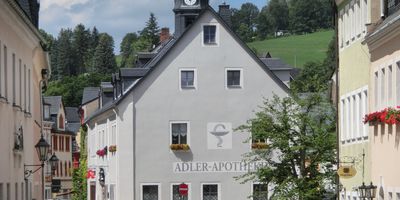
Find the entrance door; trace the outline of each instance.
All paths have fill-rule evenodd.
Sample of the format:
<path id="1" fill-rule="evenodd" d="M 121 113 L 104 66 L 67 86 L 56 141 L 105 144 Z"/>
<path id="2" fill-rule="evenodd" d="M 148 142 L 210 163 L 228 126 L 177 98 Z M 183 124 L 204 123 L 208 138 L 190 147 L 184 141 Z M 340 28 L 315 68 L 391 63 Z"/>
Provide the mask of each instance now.
<path id="1" fill-rule="evenodd" d="M 90 188 L 90 200 L 96 200 L 96 187 L 95 183 L 91 183 Z"/>

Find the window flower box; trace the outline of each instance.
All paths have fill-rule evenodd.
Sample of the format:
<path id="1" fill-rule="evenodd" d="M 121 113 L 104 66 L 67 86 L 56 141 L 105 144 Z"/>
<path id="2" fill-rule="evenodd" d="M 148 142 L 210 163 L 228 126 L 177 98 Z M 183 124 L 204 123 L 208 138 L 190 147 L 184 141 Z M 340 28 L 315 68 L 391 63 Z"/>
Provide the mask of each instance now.
<path id="1" fill-rule="evenodd" d="M 364 121 L 365 125 L 367 123 L 372 126 L 384 123 L 385 124 L 393 125 L 394 124 L 400 124 L 400 112 L 399 107 L 400 109 L 399 105 L 397 108 L 387 108 L 383 110 L 374 112 L 369 114 L 365 115 L 363 123 Z"/>
<path id="2" fill-rule="evenodd" d="M 107 149 L 109 148 L 105 147 L 104 148 L 97 151 L 96 154 L 100 157 L 105 157 L 103 156 L 107 155 Z"/>
<path id="3" fill-rule="evenodd" d="M 171 144 L 170 147 L 171 150 L 176 151 L 189 151 L 190 149 L 189 145 L 187 144 Z"/>
<path id="4" fill-rule="evenodd" d="M 263 149 L 267 149 L 268 148 L 268 144 L 264 142 L 259 142 L 255 143 L 252 143 L 252 149 L 259 149 L 259 150 Z"/>
<path id="5" fill-rule="evenodd" d="M 108 151 L 112 153 L 115 153 L 117 150 L 117 146 L 115 145 L 111 145 L 110 147 L 109 145 Z"/>

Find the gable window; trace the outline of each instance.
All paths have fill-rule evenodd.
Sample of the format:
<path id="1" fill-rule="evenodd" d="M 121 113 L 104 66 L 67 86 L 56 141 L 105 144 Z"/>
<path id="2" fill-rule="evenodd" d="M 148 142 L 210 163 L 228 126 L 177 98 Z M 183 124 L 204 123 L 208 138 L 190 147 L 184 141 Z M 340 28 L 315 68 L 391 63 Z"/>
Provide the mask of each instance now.
<path id="1" fill-rule="evenodd" d="M 253 193 L 252 197 L 253 195 L 253 200 L 268 200 L 268 185 L 266 184 L 253 184 Z"/>
<path id="2" fill-rule="evenodd" d="M 193 89 L 195 88 L 196 80 L 195 70 L 193 69 L 183 69 L 181 70 L 180 71 L 180 81 L 181 89 Z"/>
<path id="3" fill-rule="evenodd" d="M 60 129 L 64 129 L 64 119 L 62 115 L 60 115 L 59 118 L 59 127 Z"/>
<path id="4" fill-rule="evenodd" d="M 215 45 L 217 44 L 216 35 L 217 29 L 216 25 L 204 25 L 203 28 L 203 43 L 206 45 Z"/>
<path id="5" fill-rule="evenodd" d="M 142 185 L 142 200 L 159 200 L 159 185 Z"/>
<path id="6" fill-rule="evenodd" d="M 221 199 L 219 197 L 218 184 L 203 184 L 202 187 L 202 200 L 217 200 Z"/>
<path id="7" fill-rule="evenodd" d="M 177 123 L 173 122 L 175 123 L 171 123 L 171 144 L 187 144 L 188 127 L 188 123 Z"/>
<path id="8" fill-rule="evenodd" d="M 242 87 L 242 70 L 240 69 L 227 69 L 226 72 L 226 84 L 227 88 L 238 88 Z"/>
<path id="9" fill-rule="evenodd" d="M 70 152 L 70 138 L 71 137 L 67 136 L 65 138 L 65 144 L 66 144 L 65 148 L 66 152 Z"/>

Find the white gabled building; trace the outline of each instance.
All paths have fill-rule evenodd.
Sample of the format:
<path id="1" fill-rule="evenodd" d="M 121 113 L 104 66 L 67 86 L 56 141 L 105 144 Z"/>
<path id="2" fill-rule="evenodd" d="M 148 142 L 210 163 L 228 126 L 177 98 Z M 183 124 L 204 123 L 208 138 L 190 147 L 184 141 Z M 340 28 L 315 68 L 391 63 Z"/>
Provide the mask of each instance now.
<path id="1" fill-rule="evenodd" d="M 88 129 L 88 199 L 99 199 L 174 200 L 178 199 L 178 185 L 185 182 L 189 187 L 189 196 L 183 199 L 198 200 L 227 200 L 246 199 L 252 195 L 253 190 L 264 190 L 263 186 L 251 182 L 243 184 L 233 178 L 257 167 L 258 163 L 242 164 L 243 154 L 252 151 L 251 144 L 243 142 L 249 138 L 249 133 L 240 133 L 234 130 L 252 117 L 265 98 L 270 98 L 275 94 L 282 97 L 288 95 L 288 88 L 232 31 L 222 18 L 208 4 L 208 0 L 175 0 L 176 25 L 175 36 L 162 47 L 143 68 L 133 69 L 122 69 L 113 78 L 113 91 L 106 84 L 102 84 L 100 104 L 101 108 L 84 119 Z M 109 101 L 110 94 L 115 97 Z"/>

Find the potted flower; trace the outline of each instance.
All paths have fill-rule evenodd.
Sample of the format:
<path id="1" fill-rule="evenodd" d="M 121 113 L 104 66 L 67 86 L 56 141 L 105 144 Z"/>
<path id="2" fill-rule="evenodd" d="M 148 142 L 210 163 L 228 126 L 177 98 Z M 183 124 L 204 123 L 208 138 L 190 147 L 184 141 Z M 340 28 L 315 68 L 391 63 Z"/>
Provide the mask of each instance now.
<path id="1" fill-rule="evenodd" d="M 190 149 L 189 145 L 187 144 L 171 144 L 170 147 L 171 150 L 176 151 L 189 151 Z"/>
<path id="2" fill-rule="evenodd" d="M 382 123 L 389 124 L 389 125 L 398 124 L 400 123 L 400 110 L 396 110 L 400 108 L 400 107 L 397 107 L 397 109 L 393 108 L 387 108 L 383 110 L 374 112 L 369 114 L 365 115 L 364 120 L 364 124 L 368 123 L 372 126 Z"/>
<path id="3" fill-rule="evenodd" d="M 104 147 L 104 148 L 97 151 L 96 154 L 100 157 L 105 157 L 103 156 L 107 155 L 107 147 Z"/>
<path id="4" fill-rule="evenodd" d="M 109 152 L 114 153 L 117 151 L 117 146 L 116 145 L 113 145 L 109 146 L 109 150 L 108 148 Z"/>

